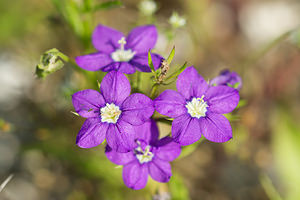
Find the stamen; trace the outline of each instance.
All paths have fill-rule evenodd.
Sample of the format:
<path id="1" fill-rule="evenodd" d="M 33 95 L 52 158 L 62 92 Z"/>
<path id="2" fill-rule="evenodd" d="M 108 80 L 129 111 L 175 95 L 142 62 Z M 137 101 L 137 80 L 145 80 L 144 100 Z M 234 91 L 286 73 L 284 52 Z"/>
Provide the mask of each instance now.
<path id="1" fill-rule="evenodd" d="M 199 119 L 201 117 L 205 117 L 206 115 L 208 105 L 207 104 L 203 99 L 204 99 L 204 95 L 203 94 L 201 98 L 193 98 L 192 101 L 188 102 L 186 105 L 187 110 L 191 117 L 195 117 Z"/>
<path id="2" fill-rule="evenodd" d="M 154 155 L 151 151 L 150 152 L 151 146 L 149 145 L 147 145 L 144 150 L 142 149 L 141 144 L 138 140 L 137 142 L 138 146 L 135 150 L 135 153 L 136 157 L 140 163 L 141 164 L 146 163 L 151 161 Z"/>
<path id="3" fill-rule="evenodd" d="M 119 107 L 112 103 L 110 104 L 106 103 L 106 106 L 101 108 L 100 110 L 101 114 L 101 122 L 114 123 L 116 123 L 119 118 L 119 117 L 121 113 L 121 111 Z"/>
<path id="4" fill-rule="evenodd" d="M 127 43 L 125 39 L 125 37 L 123 37 L 117 42 L 120 44 L 120 48 L 111 53 L 111 58 L 116 62 L 127 62 L 131 60 L 134 56 L 136 52 L 135 52 L 130 49 L 125 50 L 125 44 Z"/>
<path id="5" fill-rule="evenodd" d="M 127 42 L 126 43 L 125 37 L 122 37 L 118 42 L 120 45 L 120 49 L 123 50 L 124 50 L 124 46 L 125 46 Z"/>

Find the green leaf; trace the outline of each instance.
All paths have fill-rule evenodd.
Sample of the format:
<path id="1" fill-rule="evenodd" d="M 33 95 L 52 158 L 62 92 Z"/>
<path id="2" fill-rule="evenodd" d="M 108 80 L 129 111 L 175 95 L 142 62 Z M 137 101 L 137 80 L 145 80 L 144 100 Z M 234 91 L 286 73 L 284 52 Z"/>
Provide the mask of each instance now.
<path id="1" fill-rule="evenodd" d="M 148 64 L 150 68 L 152 73 L 155 73 L 155 70 L 153 64 L 151 53 L 150 49 L 148 52 Z"/>
<path id="2" fill-rule="evenodd" d="M 172 61 L 174 57 L 175 53 L 175 47 L 174 45 L 167 59 L 168 66 L 169 64 L 170 66 L 170 64 Z"/>
<path id="3" fill-rule="evenodd" d="M 180 67 L 177 71 L 172 74 L 167 78 L 166 77 L 166 81 L 167 81 L 178 76 L 185 70 L 187 66 L 187 62 L 185 62 L 183 66 Z"/>
<path id="4" fill-rule="evenodd" d="M 98 10 L 106 10 L 122 6 L 123 4 L 120 0 L 117 0 L 113 1 L 108 1 L 95 6 L 93 10 L 95 11 Z"/>
<path id="5" fill-rule="evenodd" d="M 236 108 L 234 109 L 236 109 L 246 106 L 248 102 L 246 101 L 248 100 L 243 99 L 241 100 L 240 100 Z"/>
<path id="6" fill-rule="evenodd" d="M 273 146 L 272 156 L 274 159 L 280 180 L 280 182 L 285 188 L 286 194 L 284 199 L 291 200 L 300 199 L 300 191 L 298 186 L 300 185 L 300 175 L 299 171 L 300 161 L 300 131 L 299 120 L 292 117 L 291 113 L 292 112 L 285 107 L 278 110 L 272 114 L 274 124 L 272 132 L 272 148 Z"/>
<path id="7" fill-rule="evenodd" d="M 68 62 L 69 60 L 69 58 L 65 55 L 55 48 L 54 48 L 47 51 L 42 55 L 40 59 L 40 63 L 36 66 L 36 70 L 35 74 L 40 78 L 43 78 L 57 71 L 63 67 L 64 66 L 64 62 L 62 61 Z"/>

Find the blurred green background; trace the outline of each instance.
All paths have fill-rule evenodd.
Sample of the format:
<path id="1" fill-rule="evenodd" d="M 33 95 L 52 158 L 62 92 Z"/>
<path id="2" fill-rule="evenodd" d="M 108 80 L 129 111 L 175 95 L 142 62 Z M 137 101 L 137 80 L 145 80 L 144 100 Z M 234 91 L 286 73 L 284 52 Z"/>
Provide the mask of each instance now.
<path id="1" fill-rule="evenodd" d="M 300 26 L 300 0 L 157 0 L 157 10 L 152 17 L 140 11 L 140 0 L 107 1 L 103 0 L 0 0 L 0 184 L 11 174 L 15 175 L 0 193 L 0 199 L 15 200 L 47 200 L 58 199 L 75 200 L 162 199 L 229 200 L 233 199 L 252 200 L 266 199 L 277 200 L 283 199 L 294 200 L 300 199 L 300 53 L 300 31 L 291 31 Z M 84 120 L 72 114 L 71 94 L 78 90 L 90 88 L 97 89 L 97 80 L 101 80 L 104 74 L 100 72 L 83 72 L 71 64 L 66 64 L 64 68 L 42 80 L 36 78 L 34 72 L 41 54 L 50 48 L 57 48 L 72 59 L 76 56 L 95 51 L 91 45 L 90 36 L 95 26 L 100 23 L 110 26 L 127 33 L 136 25 L 152 23 L 158 26 L 159 36 L 155 51 L 166 57 L 174 44 L 176 51 L 171 71 L 185 62 L 196 67 L 201 75 L 208 80 L 214 78 L 223 68 L 228 68 L 239 73 L 243 79 L 243 87 L 240 93 L 242 99 L 246 100 L 246 105 L 236 110 L 231 118 L 233 129 L 233 139 L 225 144 L 216 144 L 204 140 L 194 149 L 185 150 L 187 155 L 172 162 L 173 176 L 168 184 L 160 184 L 150 181 L 145 189 L 136 192 L 123 185 L 121 174 L 122 169 L 109 162 L 103 153 L 103 145 L 90 149 L 81 149 L 75 145 L 75 138 Z M 177 29 L 171 27 L 168 21 L 174 10 L 186 19 L 186 25 Z M 149 75 L 143 79 L 143 88 L 145 92 L 150 92 Z M 168 134 L 170 127 L 159 123 L 162 134 Z M 160 92 L 167 87 L 160 87 Z"/>

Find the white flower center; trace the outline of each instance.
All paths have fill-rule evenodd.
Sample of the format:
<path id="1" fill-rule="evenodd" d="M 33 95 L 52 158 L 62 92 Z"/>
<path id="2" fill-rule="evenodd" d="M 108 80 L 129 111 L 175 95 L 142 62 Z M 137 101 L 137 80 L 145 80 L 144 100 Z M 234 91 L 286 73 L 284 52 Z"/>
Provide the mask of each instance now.
<path id="1" fill-rule="evenodd" d="M 112 53 L 111 54 L 112 59 L 116 62 L 127 62 L 131 60 L 134 56 L 136 52 L 135 52 L 130 49 L 125 50 L 124 47 L 126 43 L 125 37 L 122 37 L 118 42 L 120 45 L 120 49 L 118 49 Z"/>
<path id="2" fill-rule="evenodd" d="M 151 146 L 147 145 L 145 148 L 145 150 L 142 149 L 140 145 L 135 149 L 136 158 L 138 159 L 138 160 L 140 164 L 146 163 L 151 161 L 154 155 L 150 150 Z"/>
<path id="3" fill-rule="evenodd" d="M 101 122 L 114 123 L 116 123 L 119 118 L 119 117 L 121 113 L 121 112 L 120 108 L 113 103 L 110 104 L 106 103 L 106 106 L 101 108 L 100 110 L 101 114 Z"/>
<path id="4" fill-rule="evenodd" d="M 186 109 L 187 107 L 188 113 L 192 116 L 190 117 L 195 117 L 199 119 L 201 117 L 205 117 L 206 115 L 208 105 L 207 104 L 203 99 L 204 98 L 204 94 L 201 98 L 193 98 L 192 101 L 191 101 L 186 104 Z"/>

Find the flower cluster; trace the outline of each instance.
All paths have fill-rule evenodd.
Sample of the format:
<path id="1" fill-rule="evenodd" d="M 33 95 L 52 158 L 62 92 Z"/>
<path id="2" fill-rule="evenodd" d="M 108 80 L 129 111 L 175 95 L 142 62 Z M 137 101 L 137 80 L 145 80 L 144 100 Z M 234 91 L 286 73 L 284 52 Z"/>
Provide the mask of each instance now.
<path id="1" fill-rule="evenodd" d="M 76 144 L 82 148 L 89 148 L 94 147 L 106 141 L 106 148 L 105 153 L 108 159 L 114 163 L 123 166 L 123 180 L 127 187 L 134 189 L 141 189 L 145 187 L 149 176 L 159 182 L 168 182 L 172 175 L 170 162 L 180 156 L 181 146 L 189 145 L 196 142 L 203 136 L 213 142 L 226 142 L 232 138 L 232 130 L 229 122 L 222 114 L 232 112 L 239 102 L 239 93 L 237 89 L 227 86 L 235 84 L 237 76 L 226 72 L 215 78 L 211 83 L 207 83 L 192 66 L 187 68 L 180 73 L 176 81 L 177 91 L 165 90 L 154 100 L 143 94 L 137 93 L 131 94 L 130 82 L 123 73 L 134 73 L 136 69 L 143 72 L 151 72 L 150 62 L 155 71 L 159 68 L 163 60 L 162 56 L 155 54 L 149 54 L 153 61 L 148 62 L 148 53 L 155 45 L 157 38 L 157 31 L 154 25 L 141 26 L 132 30 L 126 38 L 116 30 L 100 25 L 94 31 L 92 39 L 94 47 L 99 51 L 96 53 L 77 57 L 76 62 L 83 69 L 94 71 L 101 70 L 107 73 L 100 84 L 100 91 L 89 89 L 77 92 L 72 97 L 73 106 L 78 114 L 86 119 L 77 136 Z M 168 117 L 173 118 L 171 135 L 160 139 L 159 131 L 153 114 L 155 110 L 159 113 Z M 238 82 L 242 83 L 239 77 Z"/>

